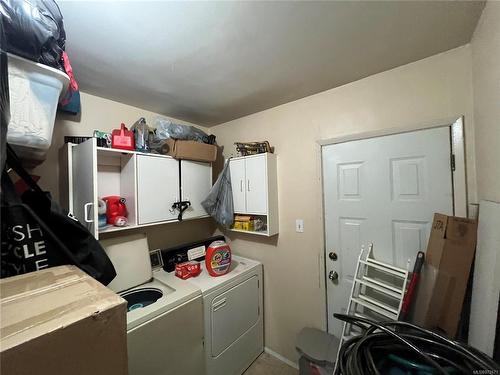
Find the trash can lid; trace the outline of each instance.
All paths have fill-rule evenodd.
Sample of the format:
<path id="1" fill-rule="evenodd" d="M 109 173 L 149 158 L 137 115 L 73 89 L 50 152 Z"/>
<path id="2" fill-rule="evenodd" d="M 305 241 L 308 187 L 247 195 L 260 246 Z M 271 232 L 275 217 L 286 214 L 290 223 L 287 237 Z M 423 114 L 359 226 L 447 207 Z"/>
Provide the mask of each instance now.
<path id="1" fill-rule="evenodd" d="M 298 334 L 296 348 L 300 354 L 319 366 L 334 365 L 340 341 L 337 337 L 315 328 L 304 327 Z"/>

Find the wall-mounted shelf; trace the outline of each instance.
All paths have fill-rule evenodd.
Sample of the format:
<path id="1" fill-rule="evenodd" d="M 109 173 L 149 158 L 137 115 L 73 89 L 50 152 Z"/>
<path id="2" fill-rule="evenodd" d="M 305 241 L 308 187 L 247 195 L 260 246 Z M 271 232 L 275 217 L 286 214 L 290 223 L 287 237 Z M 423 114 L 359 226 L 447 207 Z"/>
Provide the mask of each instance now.
<path id="1" fill-rule="evenodd" d="M 265 236 L 269 236 L 268 232 L 266 231 L 250 231 L 238 229 L 228 229 L 231 231 L 236 232 L 249 234 L 254 235 Z"/>
<path id="2" fill-rule="evenodd" d="M 181 201 L 190 201 L 191 205 L 183 214 L 184 220 L 208 217 L 200 202 L 207 196 L 212 184 L 212 164 L 185 160 L 177 160 L 169 156 L 132 151 L 98 147 L 94 137 L 80 144 L 69 144 L 67 148 L 68 184 L 68 208 L 98 239 L 100 235 L 148 226 L 178 222 L 178 210 L 172 210 L 172 204 Z M 114 195 L 125 198 L 128 212 L 128 225 L 123 227 L 109 226 L 99 229 L 97 225 L 98 218 L 97 207 L 98 198 Z"/>
<path id="3" fill-rule="evenodd" d="M 245 215 L 256 216 L 264 222 L 265 231 L 249 231 L 238 229 L 230 229 L 231 231 L 264 236 L 272 236 L 278 234 L 279 230 L 278 205 L 277 174 L 277 158 L 275 154 L 269 153 L 260 154 L 230 159 L 229 163 L 230 169 L 234 209 L 235 214 L 241 214 Z"/>

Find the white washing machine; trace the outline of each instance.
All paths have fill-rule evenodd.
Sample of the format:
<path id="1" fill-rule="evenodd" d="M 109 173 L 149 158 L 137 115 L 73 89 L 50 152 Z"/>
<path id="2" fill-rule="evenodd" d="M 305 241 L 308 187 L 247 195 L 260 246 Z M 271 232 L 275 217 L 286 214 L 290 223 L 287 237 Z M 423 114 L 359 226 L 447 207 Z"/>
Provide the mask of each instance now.
<path id="1" fill-rule="evenodd" d="M 117 272 L 117 276 L 108 286 L 128 301 L 127 323 L 127 332 L 129 375 L 199 375 L 205 373 L 205 363 L 203 342 L 204 332 L 202 298 L 200 289 L 162 270 L 153 273 L 150 262 L 148 245 L 146 236 L 141 234 L 101 241 Z"/>
<path id="2" fill-rule="evenodd" d="M 206 271 L 204 262 L 201 263 L 203 269 L 201 275 L 185 280 L 200 289 L 203 297 L 206 371 L 207 375 L 241 375 L 263 351 L 263 307 L 262 264 L 253 260 L 233 255 L 230 271 L 225 275 L 217 277 L 213 277 Z"/>

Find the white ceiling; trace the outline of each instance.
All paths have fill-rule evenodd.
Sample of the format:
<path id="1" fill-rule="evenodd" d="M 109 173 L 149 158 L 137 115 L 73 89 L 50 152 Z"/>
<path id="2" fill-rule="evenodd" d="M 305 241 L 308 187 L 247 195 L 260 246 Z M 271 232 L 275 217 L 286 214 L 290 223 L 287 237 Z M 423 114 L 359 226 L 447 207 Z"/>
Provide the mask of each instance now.
<path id="1" fill-rule="evenodd" d="M 211 126 L 322 91 L 468 43 L 484 5 L 482 1 L 468 2 L 449 1 L 353 2 L 224 2 L 68 1 L 59 1 L 67 34 L 67 47 L 77 79 L 83 91 L 202 125 Z"/>

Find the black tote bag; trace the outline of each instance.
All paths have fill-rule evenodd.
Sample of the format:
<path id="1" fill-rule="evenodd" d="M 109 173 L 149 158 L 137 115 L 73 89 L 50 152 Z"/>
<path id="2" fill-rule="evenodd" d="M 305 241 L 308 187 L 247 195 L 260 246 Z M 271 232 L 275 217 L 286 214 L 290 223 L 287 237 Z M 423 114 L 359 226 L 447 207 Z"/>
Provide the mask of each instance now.
<path id="1" fill-rule="evenodd" d="M 117 274 L 113 265 L 104 250 L 99 243 L 85 227 L 72 215 L 63 209 L 51 199 L 49 194 L 43 191 L 22 167 L 14 152 L 7 145 L 7 163 L 31 188 L 19 198 L 13 184 L 5 169 L 2 174 L 1 184 L 2 188 L 1 205 L 1 278 L 35 271 L 46 268 L 67 264 L 75 265 L 105 285 L 109 284 Z"/>

